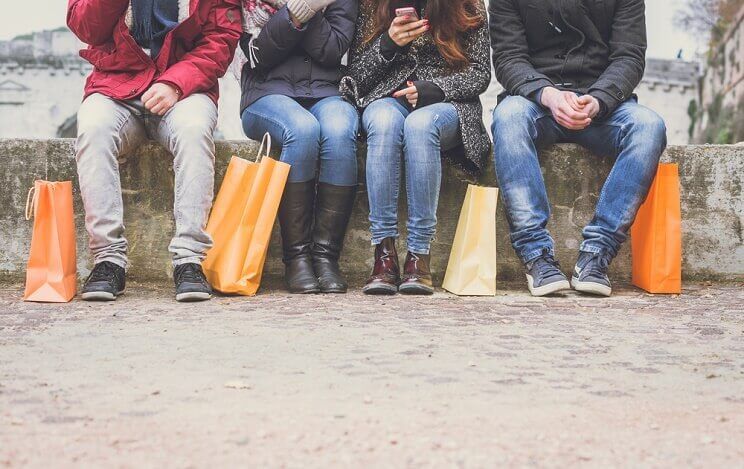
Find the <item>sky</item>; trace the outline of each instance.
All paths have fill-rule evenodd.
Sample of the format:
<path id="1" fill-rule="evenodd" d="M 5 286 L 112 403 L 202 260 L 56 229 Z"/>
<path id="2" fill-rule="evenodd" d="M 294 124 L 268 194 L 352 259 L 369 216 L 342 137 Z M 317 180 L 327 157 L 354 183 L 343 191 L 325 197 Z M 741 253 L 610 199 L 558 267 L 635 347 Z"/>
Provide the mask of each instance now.
<path id="1" fill-rule="evenodd" d="M 647 12 L 648 46 L 648 57 L 657 58 L 675 58 L 679 49 L 683 49 L 684 59 L 693 59 L 696 52 L 702 52 L 704 46 L 698 43 L 694 37 L 674 27 L 673 22 L 674 13 L 680 6 L 682 0 L 646 0 Z M 51 29 L 64 25 L 67 0 L 24 0 L 19 2 L 3 2 L 12 4 L 3 6 L 3 13 L 0 17 L 0 40 L 9 39 L 17 35 L 44 29 Z"/>

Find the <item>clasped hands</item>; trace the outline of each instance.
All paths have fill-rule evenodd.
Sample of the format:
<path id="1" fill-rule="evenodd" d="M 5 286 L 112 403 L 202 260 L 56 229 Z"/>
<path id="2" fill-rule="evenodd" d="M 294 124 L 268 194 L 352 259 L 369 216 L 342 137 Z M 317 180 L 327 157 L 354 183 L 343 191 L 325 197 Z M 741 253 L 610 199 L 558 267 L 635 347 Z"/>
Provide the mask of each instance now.
<path id="1" fill-rule="evenodd" d="M 569 91 L 562 91 L 552 87 L 547 87 L 543 89 L 540 100 L 542 105 L 549 109 L 558 124 L 569 130 L 582 130 L 588 127 L 600 111 L 600 105 L 598 100 L 594 97 L 590 95 L 577 96 L 576 93 Z"/>

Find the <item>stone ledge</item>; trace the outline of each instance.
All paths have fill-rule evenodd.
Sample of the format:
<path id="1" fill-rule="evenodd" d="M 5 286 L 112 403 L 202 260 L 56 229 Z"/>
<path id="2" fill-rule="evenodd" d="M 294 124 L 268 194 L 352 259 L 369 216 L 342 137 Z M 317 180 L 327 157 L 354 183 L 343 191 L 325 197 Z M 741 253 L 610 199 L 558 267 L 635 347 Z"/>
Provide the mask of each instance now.
<path id="1" fill-rule="evenodd" d="M 742 176 L 744 172 L 744 146 L 671 146 L 663 158 L 680 164 L 683 218 L 683 267 L 685 279 L 699 281 L 740 281 L 744 279 L 744 199 L 742 195 Z M 127 236 L 130 242 L 131 278 L 143 280 L 165 278 L 171 271 L 167 245 L 173 229 L 172 213 L 173 193 L 172 160 L 166 152 L 155 144 L 148 144 L 122 160 L 121 173 L 126 210 Z M 76 180 L 73 139 L 37 140 L 0 139 L 0 239 L 4 248 L 0 254 L 0 278 L 18 278 L 23 276 L 32 226 L 23 216 L 26 194 L 35 179 Z M 553 217 L 549 228 L 556 241 L 557 256 L 565 268 L 573 265 L 581 238 L 581 228 L 589 221 L 603 182 L 611 166 L 610 159 L 597 157 L 574 145 L 558 145 L 541 154 L 541 163 L 553 210 Z M 458 180 L 453 168 L 445 167 L 440 200 L 438 235 L 433 247 L 433 268 L 440 281 L 445 268 L 466 186 Z M 361 163 L 361 185 L 342 263 L 350 278 L 358 280 L 367 275 L 372 260 L 367 221 L 368 206 Z M 497 243 L 499 279 L 503 281 L 522 280 L 522 269 L 510 246 L 506 221 L 501 206 L 497 215 Z M 217 143 L 217 178 L 218 188 L 231 155 L 253 159 L 257 146 L 255 142 L 222 141 Z M 89 264 L 83 212 L 77 187 L 74 187 L 80 275 L 86 275 Z M 280 277 L 282 270 L 278 231 L 275 230 L 266 269 L 267 279 Z M 620 282 L 629 279 L 630 257 L 627 245 L 612 265 L 613 275 Z M 483 184 L 494 185 L 493 173 L 484 176 Z"/>

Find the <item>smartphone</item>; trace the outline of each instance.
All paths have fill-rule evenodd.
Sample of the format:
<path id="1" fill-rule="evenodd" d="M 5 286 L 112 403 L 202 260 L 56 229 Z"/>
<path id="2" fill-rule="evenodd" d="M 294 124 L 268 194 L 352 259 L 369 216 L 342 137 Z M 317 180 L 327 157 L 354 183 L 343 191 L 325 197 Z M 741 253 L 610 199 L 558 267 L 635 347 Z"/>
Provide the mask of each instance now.
<path id="1" fill-rule="evenodd" d="M 403 16 L 409 16 L 412 18 L 411 22 L 419 21 L 419 17 L 417 12 L 415 8 L 413 7 L 405 7 L 403 8 L 397 8 L 395 11 L 396 16 L 400 17 Z"/>

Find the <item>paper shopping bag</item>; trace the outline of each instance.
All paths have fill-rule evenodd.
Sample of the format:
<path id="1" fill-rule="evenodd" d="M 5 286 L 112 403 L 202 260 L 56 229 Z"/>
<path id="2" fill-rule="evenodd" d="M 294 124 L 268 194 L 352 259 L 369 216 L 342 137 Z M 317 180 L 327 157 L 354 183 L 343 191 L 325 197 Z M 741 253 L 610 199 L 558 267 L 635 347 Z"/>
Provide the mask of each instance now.
<path id="1" fill-rule="evenodd" d="M 250 296 L 255 295 L 259 288 L 272 231 L 290 168 L 289 164 L 280 162 L 269 157 L 271 142 L 270 136 L 266 134 L 263 140 L 255 163 L 233 156 L 231 160 L 208 222 L 207 231 L 213 238 L 213 245 L 203 263 L 203 269 L 212 286 L 220 292 Z"/>
<path id="2" fill-rule="evenodd" d="M 632 284 L 651 293 L 681 293 L 681 215 L 678 164 L 660 164 L 657 174 L 644 203 L 641 207 L 631 228 L 632 266 Z"/>
<path id="3" fill-rule="evenodd" d="M 469 185 L 461 212 L 443 284 L 443 288 L 452 293 L 464 296 L 492 296 L 496 294 L 496 209 L 499 189 Z"/>
<path id="4" fill-rule="evenodd" d="M 26 219 L 34 218 L 31 246 L 27 266 L 24 300 L 35 302 L 70 302 L 75 295 L 77 279 L 76 264 L 76 244 L 71 181 L 51 182 L 37 180 L 29 193 L 26 209 Z"/>

